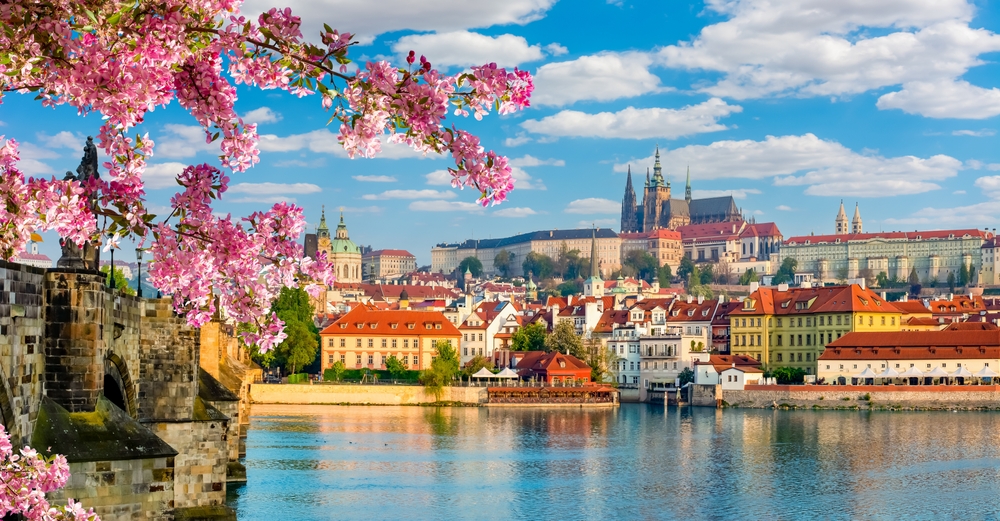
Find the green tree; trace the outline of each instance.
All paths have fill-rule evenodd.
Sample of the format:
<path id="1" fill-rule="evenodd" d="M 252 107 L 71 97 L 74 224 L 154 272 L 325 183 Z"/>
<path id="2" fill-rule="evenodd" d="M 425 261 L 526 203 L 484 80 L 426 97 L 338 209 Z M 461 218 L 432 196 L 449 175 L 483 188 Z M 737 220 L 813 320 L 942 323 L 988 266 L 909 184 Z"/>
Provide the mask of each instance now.
<path id="1" fill-rule="evenodd" d="M 483 368 L 493 371 L 494 366 L 491 360 L 482 355 L 475 355 L 465 366 L 460 373 L 465 377 L 470 377 Z"/>
<path id="2" fill-rule="evenodd" d="M 560 295 L 564 297 L 569 295 L 573 295 L 581 293 L 580 284 L 575 280 L 570 280 L 559 284 L 556 288 Z"/>
<path id="3" fill-rule="evenodd" d="M 277 358 L 282 359 L 289 374 L 295 374 L 297 370 L 313 362 L 317 356 L 318 340 L 316 336 L 306 323 L 298 321 L 290 321 L 285 323 L 285 331 L 287 338 L 275 348 Z"/>
<path id="4" fill-rule="evenodd" d="M 690 258 L 685 255 L 682 259 L 677 271 L 677 277 L 686 282 L 690 274 L 695 268 L 695 264 Z"/>
<path id="5" fill-rule="evenodd" d="M 326 374 L 324 374 L 324 379 L 331 378 L 338 382 L 342 379 L 344 374 L 346 370 L 346 367 L 344 363 L 338 360 L 331 367 L 327 369 Z"/>
<path id="6" fill-rule="evenodd" d="M 394 380 L 401 379 L 403 375 L 405 375 L 408 370 L 406 365 L 394 355 L 390 355 L 385 362 L 385 366 Z"/>
<path id="7" fill-rule="evenodd" d="M 911 268 L 911 271 L 908 277 L 908 283 L 912 286 L 920 285 L 920 280 L 916 270 L 915 266 Z"/>
<path id="8" fill-rule="evenodd" d="M 968 266 L 963 263 L 959 270 L 958 283 L 959 286 L 967 286 L 969 283 L 969 270 Z"/>
<path id="9" fill-rule="evenodd" d="M 779 367 L 772 370 L 772 375 L 776 380 L 778 384 L 784 385 L 799 384 L 804 382 L 805 370 L 801 368 L 783 367 Z"/>
<path id="10" fill-rule="evenodd" d="M 595 382 L 608 383 L 616 381 L 614 369 L 618 359 L 598 338 L 592 336 L 584 342 L 584 348 L 586 352 L 586 358 L 582 359 L 591 367 L 591 380 Z"/>
<path id="11" fill-rule="evenodd" d="M 748 285 L 752 282 L 758 282 L 759 280 L 757 273 L 752 268 L 748 268 L 739 278 L 739 284 L 744 286 Z"/>
<path id="12" fill-rule="evenodd" d="M 689 290 L 694 286 L 700 285 L 701 277 L 699 268 L 696 266 L 691 269 L 688 275 L 687 281 L 687 286 Z"/>
<path id="13" fill-rule="evenodd" d="M 270 369 L 275 362 L 275 349 L 271 349 L 265 353 L 261 353 L 257 345 L 253 345 L 249 346 L 244 342 L 242 333 L 257 333 L 257 328 L 255 324 L 239 323 L 236 328 L 236 335 L 241 346 L 249 352 L 252 361 L 264 368 Z"/>
<path id="14" fill-rule="evenodd" d="M 657 274 L 657 260 L 650 254 L 643 250 L 631 250 L 626 255 L 623 264 L 632 268 L 639 278 L 651 283 Z"/>
<path id="15" fill-rule="evenodd" d="M 481 277 L 483 270 L 483 266 L 481 262 L 477 257 L 469 256 L 462 260 L 458 268 L 460 277 L 463 277 L 466 271 L 471 271 L 473 277 L 477 278 Z"/>
<path id="16" fill-rule="evenodd" d="M 535 252 L 531 252 L 526 255 L 522 264 L 523 274 L 526 278 L 529 272 L 537 276 L 540 281 L 552 277 L 555 266 L 554 261 L 546 255 Z"/>
<path id="17" fill-rule="evenodd" d="M 890 286 L 890 281 L 886 273 L 884 272 L 879 272 L 876 276 L 876 287 L 882 288 L 886 288 Z"/>
<path id="18" fill-rule="evenodd" d="M 581 338 L 576 333 L 572 321 L 564 320 L 558 323 L 555 327 L 552 334 L 547 337 L 545 341 L 546 350 L 559 352 L 572 355 L 582 360 L 586 360 L 586 352 Z"/>
<path id="19" fill-rule="evenodd" d="M 845 265 L 844 267 L 838 268 L 835 275 L 838 282 L 839 283 L 843 284 L 847 282 L 849 271 Z"/>
<path id="20" fill-rule="evenodd" d="M 450 341 L 439 341 L 436 346 L 437 351 L 437 355 L 433 360 L 430 368 L 421 372 L 419 380 L 439 401 L 442 396 L 444 387 L 452 382 L 459 371 L 459 362 L 457 350 L 451 346 Z"/>
<path id="21" fill-rule="evenodd" d="M 511 349 L 517 351 L 540 351 L 545 349 L 546 327 L 538 323 L 533 323 L 520 328 L 512 335 L 511 344 Z"/>
<path id="22" fill-rule="evenodd" d="M 514 254 L 504 249 L 503 249 L 494 257 L 494 266 L 497 271 L 499 271 L 504 278 L 510 278 L 515 273 L 515 269 Z"/>
<path id="23" fill-rule="evenodd" d="M 975 284 L 976 282 L 976 276 L 977 272 L 975 267 L 970 265 L 968 269 L 969 273 L 968 274 L 968 284 Z"/>
<path id="24" fill-rule="evenodd" d="M 793 258 L 789 257 L 784 259 L 772 280 L 772 284 L 786 284 L 794 281 L 794 275 L 797 268 L 797 261 Z"/>
<path id="25" fill-rule="evenodd" d="M 949 288 L 950 292 L 954 293 L 956 286 L 956 279 L 954 273 L 950 271 L 947 276 L 946 282 Z"/>
<path id="26" fill-rule="evenodd" d="M 702 285 L 707 285 L 713 283 L 714 279 L 713 266 L 710 264 L 703 264 L 698 268 L 699 274 L 699 279 L 698 283 Z"/>
<path id="27" fill-rule="evenodd" d="M 133 296 L 136 294 L 134 289 L 129 286 L 129 280 L 125 277 L 121 268 L 115 267 L 113 272 L 114 274 L 114 287 L 118 290 L 127 295 Z M 110 265 L 103 265 L 99 270 L 106 275 L 105 280 L 106 285 L 110 285 L 112 279 L 110 273 Z"/>
<path id="28" fill-rule="evenodd" d="M 692 369 L 686 367 L 679 373 L 678 378 L 678 386 L 681 387 L 689 383 L 693 383 L 694 381 L 695 375 Z"/>
<path id="29" fill-rule="evenodd" d="M 661 288 L 665 288 L 670 286 L 673 277 L 672 275 L 670 265 L 665 264 L 660 266 L 657 272 L 658 281 Z"/>

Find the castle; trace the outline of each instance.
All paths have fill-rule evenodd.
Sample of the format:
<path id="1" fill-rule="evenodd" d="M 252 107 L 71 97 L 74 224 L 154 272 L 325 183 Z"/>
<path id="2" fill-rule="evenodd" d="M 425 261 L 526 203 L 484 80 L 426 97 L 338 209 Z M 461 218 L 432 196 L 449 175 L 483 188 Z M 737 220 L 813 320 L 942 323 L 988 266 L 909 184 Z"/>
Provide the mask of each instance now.
<path id="1" fill-rule="evenodd" d="M 690 170 L 688 173 L 684 199 L 672 199 L 670 183 L 664 180 L 661 166 L 658 146 L 656 149 L 652 180 L 647 170 L 642 203 L 638 205 L 629 168 L 625 192 L 622 204 L 621 233 L 650 232 L 659 229 L 675 230 L 683 225 L 743 221 L 742 216 L 732 196 L 692 199 L 691 195 Z"/>

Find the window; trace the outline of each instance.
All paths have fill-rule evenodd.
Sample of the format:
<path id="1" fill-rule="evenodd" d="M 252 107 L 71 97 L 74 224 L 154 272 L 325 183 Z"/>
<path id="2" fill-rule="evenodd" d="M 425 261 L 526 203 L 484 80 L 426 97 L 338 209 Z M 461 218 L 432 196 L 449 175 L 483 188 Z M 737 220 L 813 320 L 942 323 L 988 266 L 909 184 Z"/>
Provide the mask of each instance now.
<path id="1" fill-rule="evenodd" d="M 466 356 L 468 355 L 468 347 L 464 347 L 466 348 L 463 348 L 463 355 Z"/>
<path id="2" fill-rule="evenodd" d="M 746 318 L 742 319 L 742 327 L 746 327 L 747 323 L 746 325 L 746 319 L 744 319 Z"/>
<path id="3" fill-rule="evenodd" d="M 677 370 L 677 362 L 673 362 L 673 369 Z"/>
<path id="4" fill-rule="evenodd" d="M 397 346 L 397 339 L 393 338 L 395 339 L 392 339 L 392 343 L 391 344 L 392 348 L 396 348 Z"/>
<path id="5" fill-rule="evenodd" d="M 806 353 L 806 360 L 807 362 L 811 361 L 811 353 Z"/>
<path id="6" fill-rule="evenodd" d="M 333 365 L 334 363 L 334 356 L 333 354 L 329 354 L 328 357 L 328 365 Z"/>
<path id="7" fill-rule="evenodd" d="M 374 346 L 374 339 L 370 338 L 368 338 L 367 341 L 367 345 L 369 348 L 373 348 Z"/>
<path id="8" fill-rule="evenodd" d="M 481 341 L 483 341 L 483 334 L 480 333 L 479 336 L 478 340 Z"/>
<path id="9" fill-rule="evenodd" d="M 340 356 L 340 362 L 343 364 L 345 364 L 345 356 L 346 355 L 342 354 Z"/>
<path id="10" fill-rule="evenodd" d="M 863 316 L 859 315 L 858 318 L 858 325 L 863 325 Z"/>
<path id="11" fill-rule="evenodd" d="M 777 327 L 782 327 L 782 320 L 783 319 L 779 318 L 777 320 Z"/>
<path id="12" fill-rule="evenodd" d="M 369 354 L 368 357 L 368 363 L 369 365 L 373 365 L 374 363 L 374 356 L 373 354 Z"/>
<path id="13" fill-rule="evenodd" d="M 891 317 L 891 325 L 895 325 L 895 317 Z"/>
<path id="14" fill-rule="evenodd" d="M 802 361 L 802 353 L 798 353 L 797 357 L 797 361 L 800 362 Z"/>
<path id="15" fill-rule="evenodd" d="M 806 317 L 806 325 L 807 327 L 811 327 L 812 325 L 811 321 L 811 317 Z"/>
<path id="16" fill-rule="evenodd" d="M 841 322 L 841 316 L 837 316 L 836 321 L 837 325 L 842 325 Z"/>
<path id="17" fill-rule="evenodd" d="M 783 335 L 779 335 L 781 334 L 777 335 L 777 346 L 781 346 L 783 345 L 782 341 Z"/>
<path id="18" fill-rule="evenodd" d="M 346 347 L 346 340 L 345 338 L 341 338 L 340 341 L 340 347 L 342 348 Z"/>
<path id="19" fill-rule="evenodd" d="M 381 365 L 385 367 L 386 357 L 383 353 L 381 356 Z"/>
<path id="20" fill-rule="evenodd" d="M 403 346 L 404 348 L 408 348 L 409 346 L 409 339 L 404 339 Z M 416 348 L 416 341 L 414 341 L 414 345 Z"/>
<path id="21" fill-rule="evenodd" d="M 900 366 L 900 364 L 896 363 L 895 366 L 895 368 L 899 368 Z"/>
<path id="22" fill-rule="evenodd" d="M 465 333 L 463 335 L 463 341 L 468 341 L 468 335 L 469 334 Z"/>
<path id="23" fill-rule="evenodd" d="M 747 339 L 746 335 L 742 335 L 742 345 L 745 346 L 747 345 Z"/>
<path id="24" fill-rule="evenodd" d="M 798 343 L 797 341 L 798 346 L 802 346 L 803 344 L 803 336 L 800 334 L 797 339 Z"/>
<path id="25" fill-rule="evenodd" d="M 885 318 L 883 315 L 881 318 L 881 325 L 885 326 Z"/>
<path id="26" fill-rule="evenodd" d="M 873 316 L 869 316 L 868 325 L 871 326 L 872 326 L 874 321 L 873 320 L 874 317 Z"/>
<path id="27" fill-rule="evenodd" d="M 381 346 L 382 348 L 386 348 L 387 346 L 387 340 L 386 338 L 382 338 L 381 341 Z"/>
<path id="28" fill-rule="evenodd" d="M 757 343 L 758 345 L 762 345 L 761 340 L 761 335 L 757 335 Z"/>
<path id="29" fill-rule="evenodd" d="M 778 353 L 777 356 L 777 361 L 781 362 L 783 359 L 783 355 L 782 353 Z"/>
<path id="30" fill-rule="evenodd" d="M 826 369 L 829 370 L 830 370 L 830 365 L 826 365 Z"/>
<path id="31" fill-rule="evenodd" d="M 363 355 L 360 354 L 356 355 L 356 362 L 359 367 L 362 363 L 362 356 Z"/>
<path id="32" fill-rule="evenodd" d="M 415 366 L 419 366 L 419 357 L 418 355 L 414 355 L 413 358 L 413 365 Z"/>
<path id="33" fill-rule="evenodd" d="M 797 323 L 798 327 L 802 327 L 803 326 L 803 322 L 801 317 L 799 317 Z"/>
<path id="34" fill-rule="evenodd" d="M 404 365 L 409 365 L 409 357 L 408 355 L 404 355 L 402 360 Z"/>
<path id="35" fill-rule="evenodd" d="M 362 347 L 362 340 L 361 338 L 357 338 L 356 341 L 356 347 L 358 347 L 358 348 Z"/>
<path id="36" fill-rule="evenodd" d="M 752 335 L 750 335 L 750 345 L 753 346 L 754 344 L 754 336 Z"/>

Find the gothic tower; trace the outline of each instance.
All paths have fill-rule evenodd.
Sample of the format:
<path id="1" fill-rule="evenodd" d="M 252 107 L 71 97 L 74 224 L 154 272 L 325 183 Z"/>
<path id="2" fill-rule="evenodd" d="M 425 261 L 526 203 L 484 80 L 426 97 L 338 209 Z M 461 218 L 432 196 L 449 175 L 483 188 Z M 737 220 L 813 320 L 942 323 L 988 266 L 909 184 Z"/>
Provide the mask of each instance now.
<path id="1" fill-rule="evenodd" d="M 852 234 L 858 234 L 862 233 L 862 221 L 859 210 L 858 204 L 856 202 L 856 207 L 852 221 Z"/>
<path id="2" fill-rule="evenodd" d="M 667 226 L 662 221 L 664 205 L 670 201 L 670 187 L 663 177 L 659 151 L 657 146 L 655 156 L 652 180 L 646 188 L 643 201 L 643 223 L 642 232 L 648 232 Z"/>
<path id="3" fill-rule="evenodd" d="M 620 231 L 623 233 L 638 232 L 639 228 L 637 220 L 637 210 L 636 195 L 633 188 L 630 167 L 628 169 L 626 188 L 622 204 L 621 226 Z"/>
<path id="4" fill-rule="evenodd" d="M 840 206 L 835 222 L 835 235 L 844 235 L 849 233 L 848 222 L 842 200 Z"/>
<path id="5" fill-rule="evenodd" d="M 687 175 L 685 191 L 685 199 L 689 204 L 692 200 L 692 193 L 690 179 L 690 168 L 688 165 L 687 170 Z"/>

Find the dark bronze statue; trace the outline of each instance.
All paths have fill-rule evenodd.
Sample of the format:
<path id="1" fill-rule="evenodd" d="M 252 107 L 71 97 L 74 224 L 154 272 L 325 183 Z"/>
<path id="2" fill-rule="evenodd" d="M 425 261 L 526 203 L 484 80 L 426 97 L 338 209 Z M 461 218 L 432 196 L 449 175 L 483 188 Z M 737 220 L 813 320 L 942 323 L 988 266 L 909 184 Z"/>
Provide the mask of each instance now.
<path id="1" fill-rule="evenodd" d="M 77 245 L 72 241 L 60 237 L 60 245 L 63 253 L 57 262 L 57 267 L 66 268 L 80 268 L 98 270 L 100 253 L 98 246 L 90 242 L 85 243 L 82 248 Z M 74 176 L 72 172 L 66 172 L 64 180 L 76 180 L 84 183 L 90 179 L 100 177 L 98 169 L 98 153 L 92 137 L 88 136 L 84 149 L 84 154 Z M 96 197 L 91 196 L 90 203 L 92 210 L 96 212 Z"/>

